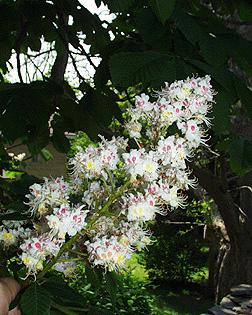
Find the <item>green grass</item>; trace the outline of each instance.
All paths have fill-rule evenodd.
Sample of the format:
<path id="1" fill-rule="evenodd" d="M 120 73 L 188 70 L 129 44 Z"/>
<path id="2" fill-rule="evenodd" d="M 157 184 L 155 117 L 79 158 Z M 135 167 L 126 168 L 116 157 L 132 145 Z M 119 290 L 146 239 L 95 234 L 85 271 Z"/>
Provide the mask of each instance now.
<path id="1" fill-rule="evenodd" d="M 208 308 L 212 307 L 214 304 L 213 300 L 204 297 L 199 291 L 194 288 L 190 288 L 184 289 L 183 287 L 177 288 L 168 287 L 165 285 L 161 285 L 153 289 L 153 293 L 155 297 L 151 306 L 153 315 L 165 314 L 176 315 L 198 315 L 206 312 Z"/>
<path id="2" fill-rule="evenodd" d="M 130 272 L 132 276 L 135 281 L 144 281 L 148 280 L 148 273 L 143 266 L 144 265 L 138 262 L 141 261 L 141 256 L 137 254 L 134 254 L 130 260 L 126 263 L 126 267 Z"/>
<path id="3" fill-rule="evenodd" d="M 214 303 L 213 299 L 207 298 L 204 293 L 208 270 L 206 268 L 201 272 L 195 274 L 191 283 L 185 284 L 167 284 L 161 283 L 155 286 L 154 284 L 147 286 L 148 291 L 150 294 L 151 298 L 149 302 L 152 310 L 152 315 L 159 315 L 163 314 L 176 315 L 199 315 L 206 312 L 208 308 L 212 307 Z M 128 263 L 127 267 L 130 271 L 131 275 L 136 282 L 148 281 L 148 274 L 143 265 L 138 262 L 139 258 L 136 253 Z"/>

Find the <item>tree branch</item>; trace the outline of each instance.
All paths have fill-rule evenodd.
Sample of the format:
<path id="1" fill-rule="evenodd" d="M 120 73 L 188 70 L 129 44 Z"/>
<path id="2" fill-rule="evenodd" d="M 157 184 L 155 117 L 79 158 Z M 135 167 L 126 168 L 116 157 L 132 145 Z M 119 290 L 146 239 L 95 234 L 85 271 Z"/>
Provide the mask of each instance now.
<path id="1" fill-rule="evenodd" d="M 22 42 L 24 38 L 29 27 L 29 23 L 27 22 L 26 22 L 22 29 L 22 31 L 18 39 L 17 40 L 16 46 L 17 62 L 17 69 L 19 78 L 21 83 L 23 83 L 23 80 L 21 71 L 20 54 L 20 50 Z"/>

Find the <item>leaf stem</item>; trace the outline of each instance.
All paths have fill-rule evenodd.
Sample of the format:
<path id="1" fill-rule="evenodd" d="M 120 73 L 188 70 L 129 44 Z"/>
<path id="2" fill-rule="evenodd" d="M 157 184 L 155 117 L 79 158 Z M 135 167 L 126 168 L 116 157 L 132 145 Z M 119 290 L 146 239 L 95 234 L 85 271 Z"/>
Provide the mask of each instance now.
<path id="1" fill-rule="evenodd" d="M 60 311 L 64 314 L 71 315 L 76 315 L 78 314 L 74 312 L 69 309 L 68 307 L 64 306 L 61 305 L 53 301 L 51 304 L 52 307 Z M 88 309 L 84 309 L 84 311 L 88 311 Z"/>
<path id="2" fill-rule="evenodd" d="M 106 173 L 108 174 L 112 188 L 113 195 L 115 193 L 115 189 L 113 179 L 112 180 L 111 172 L 110 171 L 106 169 Z"/>
<path id="3" fill-rule="evenodd" d="M 102 179 L 108 193 L 109 198 L 111 195 L 110 191 L 109 190 L 108 186 L 104 177 L 103 175 L 102 178 Z"/>

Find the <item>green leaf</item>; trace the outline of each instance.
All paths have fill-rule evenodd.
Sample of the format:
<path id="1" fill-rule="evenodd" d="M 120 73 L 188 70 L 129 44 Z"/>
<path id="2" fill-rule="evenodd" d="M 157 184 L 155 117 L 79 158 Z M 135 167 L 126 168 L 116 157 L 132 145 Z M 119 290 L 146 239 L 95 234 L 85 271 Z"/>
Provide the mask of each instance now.
<path id="1" fill-rule="evenodd" d="M 233 140 L 232 138 L 229 138 L 224 140 L 220 142 L 219 142 L 215 145 L 215 149 L 219 151 L 227 151 L 230 144 Z"/>
<path id="2" fill-rule="evenodd" d="M 6 170 L 5 172 L 5 176 L 10 177 L 8 178 L 12 179 L 16 177 L 20 177 L 25 173 L 19 170 Z"/>
<path id="3" fill-rule="evenodd" d="M 48 292 L 52 295 L 54 299 L 59 299 L 60 301 L 65 303 L 69 305 L 77 305 L 81 307 L 86 305 L 86 299 L 79 293 L 73 289 L 69 287 L 67 283 L 62 279 L 58 277 L 54 276 L 52 277 L 51 277 L 46 281 L 42 284 L 42 288 Z"/>
<path id="4" fill-rule="evenodd" d="M 217 66 L 211 66 L 201 61 L 193 59 L 187 58 L 188 62 L 195 66 L 204 71 L 205 74 L 210 74 L 213 79 L 223 88 L 227 91 L 229 92 L 230 97 L 237 99 L 239 99 L 238 98 L 233 80 L 233 75 L 229 70 L 222 66 L 223 67 Z"/>
<path id="5" fill-rule="evenodd" d="M 47 149 L 43 148 L 40 152 L 40 154 L 46 163 L 47 162 L 50 160 L 55 158 L 53 156 Z"/>
<path id="6" fill-rule="evenodd" d="M 202 33 L 202 35 L 199 40 L 199 44 L 203 55 L 207 63 L 217 66 L 226 63 L 227 59 L 227 57 L 225 49 L 223 46 L 222 41 L 215 37 L 210 34 L 208 34 Z"/>
<path id="7" fill-rule="evenodd" d="M 145 52 L 122 52 L 114 55 L 110 58 L 109 65 L 113 83 L 117 86 L 125 88 L 136 85 L 140 83 L 147 84 L 151 85 L 152 87 L 158 83 L 159 87 L 165 81 L 173 82 L 174 80 L 179 78 L 184 71 L 182 61 L 170 54 L 162 53 L 151 51 Z"/>
<path id="8" fill-rule="evenodd" d="M 69 140 L 65 134 L 64 135 L 64 131 L 56 127 L 54 127 L 53 131 L 53 135 L 51 138 L 53 145 L 58 152 L 63 153 L 67 153 L 70 149 L 70 144 Z"/>
<path id="9" fill-rule="evenodd" d="M 112 120 L 112 117 L 116 117 L 120 122 L 122 119 L 121 112 L 116 102 L 104 93 L 98 90 L 94 89 L 90 89 L 83 97 L 80 101 L 79 104 L 84 110 L 86 110 L 98 126 L 109 126 Z"/>
<path id="10" fill-rule="evenodd" d="M 150 0 L 148 1 L 151 8 L 152 8 L 156 15 L 159 21 L 162 22 L 163 25 L 165 22 L 170 16 L 173 10 L 176 0 L 169 0 L 171 1 L 163 0 Z"/>
<path id="11" fill-rule="evenodd" d="M 60 129 L 65 128 L 65 130 L 74 132 L 80 130 L 84 131 L 93 141 L 97 141 L 98 128 L 96 123 L 89 113 L 89 111 L 84 107 L 82 103 L 82 98 L 79 103 L 79 104 L 70 99 L 60 98 L 58 100 L 58 106 L 61 110 L 62 119 Z M 73 130 L 69 130 L 66 124 L 66 122 L 71 125 L 72 129 Z M 83 89 L 86 87 L 82 85 Z M 87 89 L 91 89 L 90 87 Z"/>
<path id="12" fill-rule="evenodd" d="M 143 8 L 141 12 L 135 17 L 135 24 L 141 36 L 145 42 L 149 44 L 157 51 L 167 51 L 171 51 L 174 38 L 170 28 L 164 27 L 160 21 L 157 18 L 153 12 L 150 8 Z M 163 40 L 165 36 L 165 41 Z"/>
<path id="13" fill-rule="evenodd" d="M 102 269 L 100 268 L 95 268 L 90 266 L 86 266 L 85 270 L 85 274 L 87 277 L 88 282 L 95 286 L 99 286 L 101 284 L 102 280 Z"/>
<path id="14" fill-rule="evenodd" d="M 239 177 L 241 177 L 247 173 L 248 170 L 249 172 L 250 167 L 246 168 L 244 168 L 240 166 L 236 163 L 235 162 L 232 158 L 230 158 L 229 163 L 231 170 L 236 173 Z"/>
<path id="15" fill-rule="evenodd" d="M 0 123 L 2 132 L 8 139 L 13 140 L 27 135 L 28 132 L 37 129 L 41 128 L 48 124 L 49 119 L 54 110 L 51 100 L 51 94 L 47 92 L 49 83 L 47 82 L 36 81 L 29 84 L 0 84 L 0 109 L 3 113 L 0 118 Z M 58 91 L 54 87 L 53 91 Z"/>
<path id="16" fill-rule="evenodd" d="M 234 140 L 229 144 L 228 151 L 230 157 L 234 163 L 235 164 L 241 169 L 246 169 L 252 166 L 252 142 L 249 141 L 243 138 L 239 138 Z"/>
<path id="17" fill-rule="evenodd" d="M 111 12 L 123 12 L 127 10 L 134 2 L 134 0 L 103 0 L 104 3 L 107 4 Z"/>
<path id="18" fill-rule="evenodd" d="M 235 77 L 234 76 L 235 84 L 235 88 L 238 95 L 247 114 L 250 118 L 252 121 L 252 92 L 242 81 Z"/>
<path id="19" fill-rule="evenodd" d="M 21 299 L 21 306 L 22 312 L 23 312 L 27 315 L 46 315 L 50 309 L 52 300 L 50 295 L 47 290 L 46 290 L 40 286 L 36 283 L 32 285 L 26 290 Z"/>
<path id="20" fill-rule="evenodd" d="M 194 46 L 198 40 L 201 38 L 202 32 L 200 25 L 196 22 L 196 20 L 177 5 L 176 5 L 173 11 L 172 16 L 173 19 L 177 26 L 187 39 L 190 43 L 191 42 Z"/>
<path id="21" fill-rule="evenodd" d="M 116 296 L 118 289 L 118 284 L 115 272 L 106 272 L 105 275 L 105 277 L 107 289 L 109 293 L 111 300 L 114 305 L 116 304 Z"/>
<path id="22" fill-rule="evenodd" d="M 14 213 L 5 214 L 0 216 L 0 221 L 6 220 L 21 221 L 26 220 L 28 217 L 26 215 L 22 214 L 19 212 L 12 212 Z"/>
<path id="23" fill-rule="evenodd" d="M 230 123 L 230 119 L 229 114 L 230 106 L 234 104 L 235 100 L 230 97 L 229 93 L 225 92 L 226 91 L 222 91 L 217 93 L 217 94 L 214 98 L 216 103 L 213 104 L 212 116 L 214 118 L 212 122 L 213 124 L 212 128 L 214 132 L 220 135 L 227 131 L 228 124 Z"/>
<path id="24" fill-rule="evenodd" d="M 15 212 L 19 212 L 19 213 L 25 210 L 26 210 L 26 206 L 24 204 L 22 200 L 18 200 L 14 201 L 7 205 L 6 208 L 10 210 L 14 210 Z M 23 218 L 25 217 L 25 218 L 27 217 L 22 214 Z"/>

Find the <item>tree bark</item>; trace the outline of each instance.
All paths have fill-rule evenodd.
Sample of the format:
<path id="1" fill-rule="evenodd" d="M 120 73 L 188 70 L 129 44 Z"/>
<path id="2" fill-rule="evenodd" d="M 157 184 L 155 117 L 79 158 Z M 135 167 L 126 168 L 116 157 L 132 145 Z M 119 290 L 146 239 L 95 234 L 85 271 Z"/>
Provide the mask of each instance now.
<path id="1" fill-rule="evenodd" d="M 215 286 L 215 300 L 217 304 L 230 291 L 231 287 L 243 283 L 252 283 L 252 228 L 251 230 L 252 212 L 251 191 L 248 187 L 252 185 L 252 171 L 248 172 L 240 182 L 241 186 L 240 202 L 240 206 L 237 205 L 232 195 L 226 190 L 224 190 L 217 177 L 216 177 L 205 169 L 199 167 L 193 164 L 190 164 L 193 173 L 198 179 L 200 184 L 214 200 L 217 206 L 224 223 L 228 237 L 221 244 L 218 257 L 216 262 L 214 278 Z"/>

